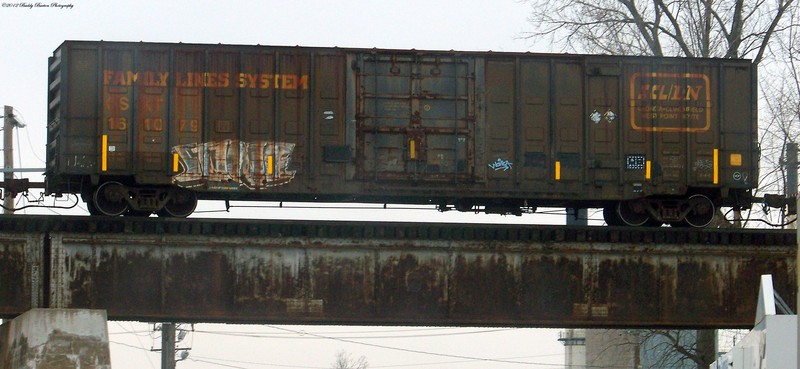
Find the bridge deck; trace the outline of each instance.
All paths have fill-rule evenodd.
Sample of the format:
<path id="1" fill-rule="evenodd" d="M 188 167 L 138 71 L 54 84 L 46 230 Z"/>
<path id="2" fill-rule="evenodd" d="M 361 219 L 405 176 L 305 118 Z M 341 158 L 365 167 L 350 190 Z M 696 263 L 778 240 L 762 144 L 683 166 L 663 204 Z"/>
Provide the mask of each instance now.
<path id="1" fill-rule="evenodd" d="M 598 227 L 271 221 L 200 219 L 179 220 L 12 215 L 0 217 L 0 316 L 15 316 L 33 307 L 106 309 L 110 319 L 312 324 L 436 325 L 559 327 L 750 327 L 753 323 L 760 274 L 772 274 L 775 288 L 794 309 L 796 289 L 796 247 L 794 231 L 756 230 L 694 230 L 663 228 L 644 230 Z"/>

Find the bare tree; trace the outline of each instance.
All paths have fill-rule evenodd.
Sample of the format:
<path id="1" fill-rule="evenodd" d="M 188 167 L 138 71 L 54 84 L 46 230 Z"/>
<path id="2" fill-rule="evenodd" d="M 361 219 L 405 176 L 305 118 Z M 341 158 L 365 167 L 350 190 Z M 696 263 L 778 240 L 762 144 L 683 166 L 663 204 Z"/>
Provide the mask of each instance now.
<path id="1" fill-rule="evenodd" d="M 795 0 L 537 0 L 526 0 L 531 6 L 530 24 L 532 29 L 523 36 L 537 40 L 546 39 L 568 51 L 630 55 L 742 58 L 751 58 L 755 66 L 759 64 L 760 114 L 759 137 L 761 152 L 761 172 L 757 193 L 784 193 L 786 172 L 785 147 L 786 142 L 797 142 L 800 124 L 800 62 L 798 56 L 800 45 L 798 5 Z M 770 224 L 782 223 L 783 213 L 758 208 L 746 218 L 764 220 Z M 717 226 L 731 226 L 720 212 Z M 772 217 L 776 212 L 780 218 Z"/>
<path id="2" fill-rule="evenodd" d="M 760 71 L 761 104 L 765 107 L 759 130 L 762 162 L 759 191 L 782 190 L 785 186 L 785 142 L 796 142 L 800 128 L 800 44 L 798 5 L 793 0 L 527 0 L 531 7 L 530 23 L 532 28 L 524 37 L 537 40 L 546 40 L 569 51 L 606 54 L 701 57 L 750 58 L 754 64 L 762 67 Z M 694 342 L 683 339 L 688 331 L 649 330 L 640 332 L 640 337 L 658 348 L 654 351 L 668 353 L 654 359 L 658 368 L 680 368 L 690 362 L 705 368 L 713 359 L 713 342 L 710 331 L 697 331 Z"/>
<path id="3" fill-rule="evenodd" d="M 769 63 L 760 72 L 759 84 L 764 97 L 760 101 L 762 108 L 762 118 L 760 122 L 760 145 L 762 152 L 762 171 L 758 189 L 763 192 L 778 192 L 787 187 L 787 170 L 797 170 L 797 168 L 787 168 L 786 143 L 797 143 L 800 135 L 800 32 L 795 26 L 784 29 L 782 36 L 774 39 L 774 45 L 769 50 Z M 787 24 L 800 25 L 800 14 L 794 10 L 788 14 Z M 785 215 L 781 212 L 774 222 L 782 222 Z"/>
<path id="4" fill-rule="evenodd" d="M 695 367 L 700 368 L 705 368 L 715 359 L 714 350 L 714 330 L 642 330 L 643 346 L 647 348 L 642 354 L 649 357 L 648 364 L 644 369 L 679 368 Z"/>
<path id="5" fill-rule="evenodd" d="M 350 354 L 344 351 L 339 351 L 336 355 L 335 361 L 331 365 L 331 369 L 368 369 L 368 363 L 365 356 L 362 356 L 357 359 L 352 358 Z"/>
<path id="6" fill-rule="evenodd" d="M 630 367 L 642 369 L 672 369 L 705 368 L 715 359 L 714 350 L 714 330 L 604 330 L 600 329 L 589 334 L 587 329 L 586 351 L 588 367 Z"/>
<path id="7" fill-rule="evenodd" d="M 735 58 L 750 57 L 758 65 L 764 57 L 774 36 L 791 28 L 786 15 L 795 9 L 794 0 L 759 0 L 755 1 L 735 0 L 572 0 L 568 1 L 548 0 L 527 0 L 533 6 L 529 20 L 534 28 L 524 36 L 538 39 L 547 38 L 574 51 L 597 53 L 640 55 Z"/>

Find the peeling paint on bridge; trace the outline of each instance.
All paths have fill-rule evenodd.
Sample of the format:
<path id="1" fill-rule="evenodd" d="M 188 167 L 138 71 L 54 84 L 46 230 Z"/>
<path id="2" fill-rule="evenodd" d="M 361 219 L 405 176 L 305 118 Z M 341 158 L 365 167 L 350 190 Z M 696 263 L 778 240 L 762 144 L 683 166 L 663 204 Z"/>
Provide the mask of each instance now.
<path id="1" fill-rule="evenodd" d="M 633 243 L 484 241 L 324 237 L 206 237 L 202 236 L 50 233 L 49 307 L 107 309 L 110 319 L 312 324 L 448 325 L 566 327 L 748 327 L 752 325 L 760 274 L 772 274 L 776 289 L 786 301 L 795 302 L 795 246 L 737 246 L 690 244 L 637 244 Z"/>

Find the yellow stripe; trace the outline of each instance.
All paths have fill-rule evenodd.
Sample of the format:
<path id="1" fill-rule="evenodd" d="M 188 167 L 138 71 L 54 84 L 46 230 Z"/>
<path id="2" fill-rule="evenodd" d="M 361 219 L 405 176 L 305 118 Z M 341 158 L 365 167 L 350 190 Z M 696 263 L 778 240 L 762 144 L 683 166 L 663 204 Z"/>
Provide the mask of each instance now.
<path id="1" fill-rule="evenodd" d="M 179 162 L 178 153 L 173 153 L 173 172 L 178 172 L 179 170 Z"/>
<path id="2" fill-rule="evenodd" d="M 719 151 L 718 149 L 714 149 L 713 154 L 713 183 L 718 185 L 719 181 L 719 162 L 718 157 Z"/>
<path id="3" fill-rule="evenodd" d="M 646 170 L 645 174 L 646 180 L 650 180 L 651 178 L 651 161 L 647 160 L 649 161 L 646 161 Z"/>
<path id="4" fill-rule="evenodd" d="M 272 175 L 274 171 L 273 165 L 274 161 L 273 157 L 271 154 L 267 159 L 267 173 L 268 175 Z"/>
<path id="5" fill-rule="evenodd" d="M 560 180 L 561 178 L 561 166 L 560 161 L 556 161 L 555 164 L 555 180 Z"/>
<path id="6" fill-rule="evenodd" d="M 416 153 L 415 142 L 414 140 L 410 140 L 409 142 L 410 154 L 410 159 L 416 159 Z"/>
<path id="7" fill-rule="evenodd" d="M 106 135 L 102 135 L 102 142 L 101 163 L 101 169 L 103 172 L 107 171 L 107 163 L 108 157 L 107 159 L 108 141 L 108 136 Z"/>

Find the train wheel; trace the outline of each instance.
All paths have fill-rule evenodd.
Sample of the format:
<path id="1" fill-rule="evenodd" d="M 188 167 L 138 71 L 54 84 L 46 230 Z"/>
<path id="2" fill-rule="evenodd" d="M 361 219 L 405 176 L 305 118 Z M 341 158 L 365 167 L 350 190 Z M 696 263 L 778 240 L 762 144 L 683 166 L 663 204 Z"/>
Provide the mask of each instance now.
<path id="1" fill-rule="evenodd" d="M 152 213 L 152 211 L 138 211 L 130 209 L 128 209 L 128 211 L 123 214 L 124 216 L 135 217 L 149 217 Z"/>
<path id="2" fill-rule="evenodd" d="M 608 226 L 623 226 L 624 224 L 620 218 L 617 214 L 615 206 L 606 206 L 603 210 L 603 217 L 605 221 Z"/>
<path id="3" fill-rule="evenodd" d="M 184 189 L 177 189 L 170 191 L 170 198 L 161 210 L 157 211 L 157 215 L 161 217 L 175 217 L 184 218 L 190 215 L 195 209 L 197 205 L 197 199 L 196 194 L 192 191 Z"/>
<path id="4" fill-rule="evenodd" d="M 646 227 L 660 227 L 664 224 L 662 221 L 656 220 L 652 218 L 648 218 L 648 219 L 645 224 Z"/>
<path id="5" fill-rule="evenodd" d="M 715 211 L 715 207 L 712 200 L 706 196 L 698 194 L 690 197 L 687 201 L 690 209 L 685 218 L 685 222 L 690 226 L 698 228 L 706 227 L 713 219 Z"/>
<path id="6" fill-rule="evenodd" d="M 92 198 L 87 199 L 89 200 L 85 200 L 87 208 L 88 211 L 90 215 L 94 216 L 99 215 L 104 215 L 98 211 L 95 206 Z"/>
<path id="7" fill-rule="evenodd" d="M 622 201 L 617 204 L 617 214 L 624 225 L 633 226 L 641 226 L 648 222 L 649 218 L 644 201 L 630 200 L 628 201 Z"/>
<path id="8" fill-rule="evenodd" d="M 674 228 L 686 228 L 690 227 L 688 223 L 684 220 L 683 221 L 675 222 L 670 222 L 669 225 Z"/>
<path id="9" fill-rule="evenodd" d="M 128 205 L 126 199 L 127 195 L 127 191 L 124 185 L 114 181 L 101 184 L 94 192 L 92 199 L 92 203 L 89 207 L 90 213 L 95 213 L 99 215 L 116 216 L 125 213 L 128 209 Z"/>

